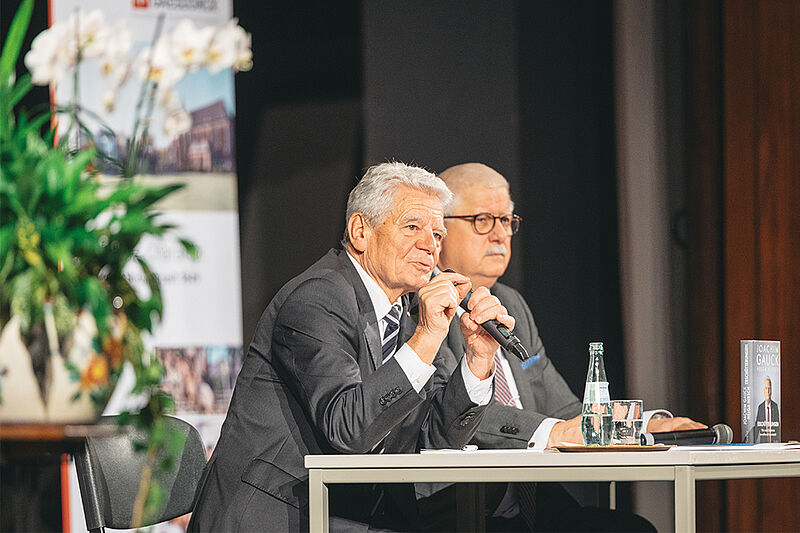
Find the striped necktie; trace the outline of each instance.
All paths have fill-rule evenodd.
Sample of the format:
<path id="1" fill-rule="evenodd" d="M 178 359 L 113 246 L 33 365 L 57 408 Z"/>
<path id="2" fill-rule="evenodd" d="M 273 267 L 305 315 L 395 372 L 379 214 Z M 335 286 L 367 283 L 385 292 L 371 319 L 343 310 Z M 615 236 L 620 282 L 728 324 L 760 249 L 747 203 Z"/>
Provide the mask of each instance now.
<path id="1" fill-rule="evenodd" d="M 401 304 L 396 303 L 384 317 L 385 328 L 383 333 L 382 344 L 382 363 L 386 362 L 391 358 L 395 351 L 397 343 L 397 339 L 399 328 L 399 322 L 402 309 Z"/>
<path id="2" fill-rule="evenodd" d="M 507 378 L 503 369 L 503 366 L 496 352 L 495 354 L 495 364 L 494 395 L 495 400 L 504 405 L 516 407 Z"/>

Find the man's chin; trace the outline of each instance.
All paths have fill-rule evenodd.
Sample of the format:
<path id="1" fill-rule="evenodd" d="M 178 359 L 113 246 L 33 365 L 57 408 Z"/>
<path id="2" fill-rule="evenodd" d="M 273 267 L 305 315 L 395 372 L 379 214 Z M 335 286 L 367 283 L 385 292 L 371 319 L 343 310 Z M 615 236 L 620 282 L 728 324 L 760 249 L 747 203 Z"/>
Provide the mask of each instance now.
<path id="1" fill-rule="evenodd" d="M 487 266 L 486 271 L 500 276 L 504 273 L 508 265 L 510 259 L 507 255 L 499 254 L 492 254 L 494 255 L 489 255 L 484 258 L 484 264 Z"/>

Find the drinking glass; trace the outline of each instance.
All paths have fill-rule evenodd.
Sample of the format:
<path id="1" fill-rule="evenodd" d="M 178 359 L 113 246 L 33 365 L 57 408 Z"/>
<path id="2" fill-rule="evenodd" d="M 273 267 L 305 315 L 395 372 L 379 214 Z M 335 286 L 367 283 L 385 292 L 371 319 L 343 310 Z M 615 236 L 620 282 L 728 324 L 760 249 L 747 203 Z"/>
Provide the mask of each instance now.
<path id="1" fill-rule="evenodd" d="M 642 400 L 614 400 L 611 402 L 613 423 L 612 430 L 612 445 L 639 445 L 642 426 L 642 407 L 643 403 Z"/>

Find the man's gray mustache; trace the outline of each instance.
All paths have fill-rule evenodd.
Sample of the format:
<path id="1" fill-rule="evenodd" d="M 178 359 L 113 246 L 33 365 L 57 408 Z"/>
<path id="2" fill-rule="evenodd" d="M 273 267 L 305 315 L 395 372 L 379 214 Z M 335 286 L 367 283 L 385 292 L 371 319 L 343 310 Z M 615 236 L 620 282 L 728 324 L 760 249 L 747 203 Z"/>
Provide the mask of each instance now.
<path id="1" fill-rule="evenodd" d="M 506 255 L 508 252 L 506 245 L 495 245 L 490 247 L 486 250 L 485 255 L 493 255 L 497 254 Z"/>

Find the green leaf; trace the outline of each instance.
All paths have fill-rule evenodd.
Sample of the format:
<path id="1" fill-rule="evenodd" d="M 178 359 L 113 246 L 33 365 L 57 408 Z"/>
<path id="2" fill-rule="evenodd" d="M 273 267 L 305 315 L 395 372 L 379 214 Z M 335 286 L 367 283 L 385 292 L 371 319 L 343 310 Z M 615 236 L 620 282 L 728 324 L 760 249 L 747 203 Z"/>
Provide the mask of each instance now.
<path id="1" fill-rule="evenodd" d="M 30 74 L 26 73 L 17 80 L 14 88 L 10 91 L 8 106 L 12 108 L 33 88 L 32 78 Z"/>
<path id="2" fill-rule="evenodd" d="M 55 267 L 66 277 L 77 280 L 77 273 L 72 261 L 72 251 L 68 240 L 59 240 L 54 242 L 45 242 L 44 246 L 45 252 Z"/>
<path id="3" fill-rule="evenodd" d="M 11 24 L 6 41 L 0 56 L 0 82 L 7 84 L 6 80 L 8 80 L 14 71 L 21 47 L 31 18 L 33 7 L 33 0 L 23 0 Z"/>
<path id="4" fill-rule="evenodd" d="M 82 280 L 78 285 L 78 297 L 80 302 L 90 308 L 95 318 L 99 334 L 101 337 L 108 334 L 108 319 L 111 315 L 112 311 L 110 301 L 110 297 L 98 278 L 94 277 L 89 277 Z"/>
<path id="5" fill-rule="evenodd" d="M 138 208 L 144 208 L 149 207 L 170 194 L 185 187 L 184 183 L 178 183 L 156 188 L 148 188 L 144 190 L 141 199 L 134 204 Z"/>
<path id="6" fill-rule="evenodd" d="M 87 166 L 94 158 L 95 153 L 93 149 L 89 149 L 78 153 L 70 160 L 68 161 L 66 169 L 67 176 L 73 180 L 80 177 L 86 169 Z"/>
<path id="7" fill-rule="evenodd" d="M 0 228 L 0 265 L 2 265 L 5 261 L 6 256 L 10 253 L 15 241 L 15 224 L 10 223 Z"/>
<path id="8" fill-rule="evenodd" d="M 197 260 L 199 256 L 199 250 L 196 244 L 189 240 L 182 238 L 177 239 L 181 245 L 187 253 L 193 260 Z"/>

